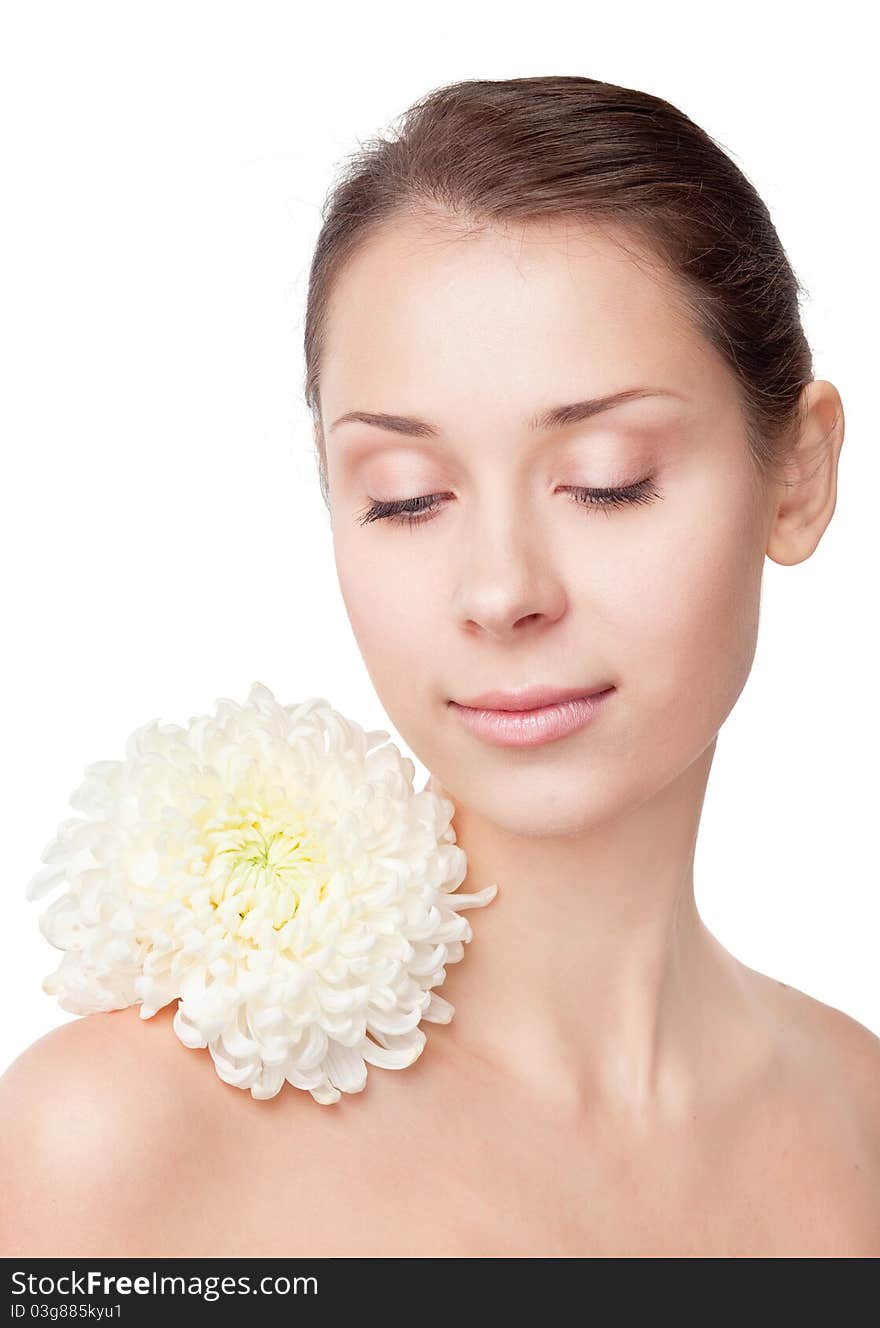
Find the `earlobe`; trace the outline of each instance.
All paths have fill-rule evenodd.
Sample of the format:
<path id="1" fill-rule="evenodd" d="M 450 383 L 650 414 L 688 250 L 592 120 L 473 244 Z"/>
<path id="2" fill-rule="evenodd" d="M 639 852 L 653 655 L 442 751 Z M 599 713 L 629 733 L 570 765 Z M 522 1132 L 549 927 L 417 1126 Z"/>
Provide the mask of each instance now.
<path id="1" fill-rule="evenodd" d="M 845 425 L 842 401 L 835 386 L 826 380 L 813 380 L 803 389 L 805 405 L 799 436 L 785 465 L 783 477 L 775 483 L 772 512 L 766 550 L 767 556 L 780 565 L 796 565 L 813 554 L 832 517 L 836 506 L 838 466 Z"/>

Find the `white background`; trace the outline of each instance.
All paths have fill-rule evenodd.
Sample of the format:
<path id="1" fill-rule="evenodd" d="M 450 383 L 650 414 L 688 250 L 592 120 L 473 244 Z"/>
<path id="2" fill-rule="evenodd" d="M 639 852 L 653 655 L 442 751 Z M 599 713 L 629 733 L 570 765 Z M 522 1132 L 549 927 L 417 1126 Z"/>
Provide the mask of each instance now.
<path id="1" fill-rule="evenodd" d="M 726 148 L 762 194 L 809 297 L 803 312 L 817 373 L 841 390 L 847 421 L 836 516 L 814 556 L 792 569 L 766 562 L 759 646 L 751 677 L 720 737 L 697 849 L 696 898 L 707 925 L 737 957 L 880 1029 L 878 860 L 878 580 L 877 279 L 875 54 L 863 7 L 674 4 L 370 4 L 357 9 L 262 3 L 5 3 L 0 22 L 0 111 L 3 191 L 0 302 L 4 679 L 0 1070 L 37 1037 L 70 1018 L 39 986 L 60 957 L 42 937 L 24 889 L 90 761 L 122 757 L 127 734 L 151 718 L 183 723 L 263 681 L 283 704 L 321 694 L 367 728 L 384 727 L 410 756 L 375 697 L 342 606 L 302 393 L 305 284 L 323 201 L 338 163 L 434 86 L 464 78 L 576 73 L 636 87 L 673 101 Z"/>

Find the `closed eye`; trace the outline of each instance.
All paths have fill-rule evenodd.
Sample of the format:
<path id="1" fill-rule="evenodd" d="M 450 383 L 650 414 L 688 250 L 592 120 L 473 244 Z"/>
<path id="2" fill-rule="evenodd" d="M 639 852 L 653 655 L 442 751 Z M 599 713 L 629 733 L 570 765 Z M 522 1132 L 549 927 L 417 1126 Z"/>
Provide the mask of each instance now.
<path id="1" fill-rule="evenodd" d="M 445 503 L 445 499 L 454 496 L 447 494 L 429 494 L 403 500 L 372 501 L 359 515 L 360 524 L 383 520 L 402 525 L 421 525 L 434 518 Z M 630 505 L 650 503 L 660 496 L 651 476 L 630 485 L 601 488 L 582 486 L 565 486 L 560 491 L 568 494 L 570 500 L 587 507 L 611 509 Z"/>

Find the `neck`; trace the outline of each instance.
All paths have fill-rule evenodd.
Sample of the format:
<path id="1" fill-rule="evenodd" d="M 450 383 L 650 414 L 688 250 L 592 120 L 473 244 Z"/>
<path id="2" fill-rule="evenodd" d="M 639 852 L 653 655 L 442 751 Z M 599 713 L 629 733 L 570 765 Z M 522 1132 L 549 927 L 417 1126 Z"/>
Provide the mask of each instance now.
<path id="1" fill-rule="evenodd" d="M 693 867 L 697 829 L 715 745 L 653 798 L 577 835 L 551 839 L 514 836 L 466 807 L 457 807 L 452 826 L 469 862 L 463 893 L 497 881 L 498 893 L 488 906 L 468 913 L 474 933 L 461 961 L 447 966 L 447 980 L 436 990 L 455 1006 L 454 1018 L 441 1034 L 444 1044 L 567 1113 L 606 1112 L 641 1122 L 658 1115 L 675 1120 L 693 1111 L 766 1051 L 755 990 L 746 978 L 749 971 L 718 943 L 701 921 L 694 898 Z"/>

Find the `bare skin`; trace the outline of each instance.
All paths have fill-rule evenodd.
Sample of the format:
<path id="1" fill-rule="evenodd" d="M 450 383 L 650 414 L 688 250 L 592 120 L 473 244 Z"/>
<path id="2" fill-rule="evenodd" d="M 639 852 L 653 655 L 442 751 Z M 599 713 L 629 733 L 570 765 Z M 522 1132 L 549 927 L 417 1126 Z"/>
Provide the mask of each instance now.
<path id="1" fill-rule="evenodd" d="M 5 1257 L 878 1257 L 880 1242 L 880 1040 L 852 1018 L 751 970 L 740 973 L 778 1039 L 735 1090 L 726 1082 L 699 1110 L 677 1120 L 609 1118 L 601 1109 L 563 1112 L 453 1046 L 449 1026 L 432 1028 L 421 1059 L 404 1071 L 371 1070 L 365 1091 L 324 1107 L 289 1086 L 268 1103 L 218 1081 L 207 1053 L 184 1049 L 170 1029 L 173 1006 L 142 1022 L 134 1008 L 72 1021 L 35 1042 L 0 1079 L 5 1204 L 0 1210 L 0 1252 Z"/>
<path id="2" fill-rule="evenodd" d="M 837 389 L 821 379 L 805 387 L 805 418 L 784 484 L 755 482 L 732 373 L 691 323 L 674 283 L 608 235 L 548 227 L 467 234 L 408 218 L 373 239 L 336 281 L 320 380 L 335 559 L 347 612 L 375 688 L 394 725 L 455 805 L 454 828 L 468 859 L 467 891 L 497 882 L 498 897 L 470 915 L 475 936 L 441 990 L 457 1009 L 451 1025 L 430 1025 L 423 1057 L 405 1071 L 370 1070 L 366 1091 L 328 1107 L 289 1087 L 268 1103 L 219 1082 L 208 1057 L 176 1042 L 167 1010 L 145 1022 L 132 1010 L 89 1016 L 40 1039 L 0 1080 L 0 1147 L 10 1203 L 0 1239 L 3 1254 L 859 1256 L 880 1255 L 880 1039 L 854 1019 L 741 964 L 705 929 L 694 902 L 693 854 L 718 733 L 747 680 L 755 648 L 764 557 L 789 565 L 809 558 L 833 515 L 844 417 Z M 599 720 L 583 731 L 533 749 L 501 750 L 467 732 L 447 703 L 485 690 L 539 683 L 588 687 L 609 681 L 616 687 Z M 536 412 L 640 385 L 662 390 L 552 430 L 528 428 Z M 569 487 L 632 484 L 650 475 L 658 493 L 651 502 L 598 513 L 570 500 Z M 415 528 L 360 519 L 370 501 L 441 495 L 436 514 Z M 337 419 L 352 411 L 394 415 L 397 429 Z M 402 415 L 432 423 L 433 434 L 399 432 Z"/>

